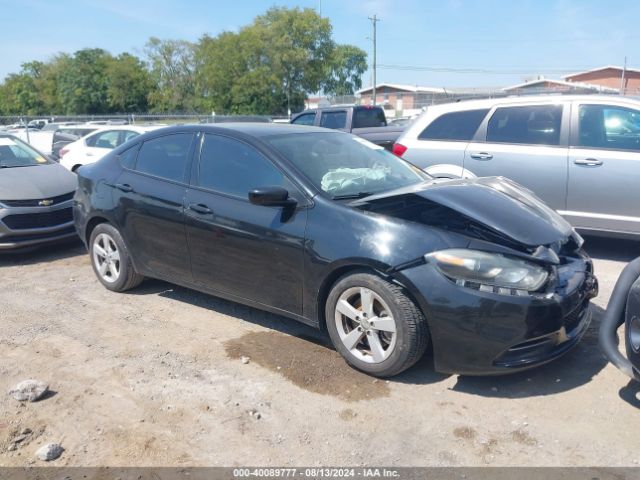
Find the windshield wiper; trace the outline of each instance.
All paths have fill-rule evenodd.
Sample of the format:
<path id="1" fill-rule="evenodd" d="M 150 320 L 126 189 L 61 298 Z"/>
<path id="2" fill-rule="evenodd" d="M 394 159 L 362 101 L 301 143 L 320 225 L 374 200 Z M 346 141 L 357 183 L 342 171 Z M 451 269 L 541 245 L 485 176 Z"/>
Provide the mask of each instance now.
<path id="1" fill-rule="evenodd" d="M 370 196 L 374 194 L 373 192 L 355 192 L 357 193 L 338 195 L 336 195 L 331 198 L 334 200 L 355 199 L 359 199 L 364 198 Z"/>

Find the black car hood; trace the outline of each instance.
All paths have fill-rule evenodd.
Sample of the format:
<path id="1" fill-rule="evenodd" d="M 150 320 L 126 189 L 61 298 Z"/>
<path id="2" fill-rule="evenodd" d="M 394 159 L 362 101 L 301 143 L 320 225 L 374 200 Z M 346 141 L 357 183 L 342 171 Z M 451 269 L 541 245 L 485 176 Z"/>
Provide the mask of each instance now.
<path id="1" fill-rule="evenodd" d="M 495 233 L 493 240 L 501 239 L 530 248 L 564 242 L 573 232 L 571 225 L 530 191 L 510 180 L 502 177 L 484 177 L 482 178 L 451 180 L 435 180 L 374 195 L 351 203 L 351 206 L 385 215 L 389 215 L 407 220 L 458 231 L 462 233 L 474 232 L 480 237 L 483 231 Z"/>

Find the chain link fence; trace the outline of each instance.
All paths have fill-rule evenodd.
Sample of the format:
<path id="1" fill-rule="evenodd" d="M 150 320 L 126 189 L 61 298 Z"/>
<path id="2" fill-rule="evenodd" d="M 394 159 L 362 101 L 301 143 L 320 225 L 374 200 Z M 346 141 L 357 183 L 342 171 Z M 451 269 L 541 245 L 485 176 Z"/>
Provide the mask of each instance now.
<path id="1" fill-rule="evenodd" d="M 619 95 L 617 91 L 555 87 L 547 87 L 538 88 L 530 87 L 509 91 L 498 88 L 457 89 L 434 89 L 428 92 L 421 91 L 413 92 L 391 91 L 379 90 L 376 94 L 376 104 L 382 106 L 388 118 L 407 117 L 415 115 L 431 105 L 477 99 L 498 98 L 510 96 L 540 95 L 585 94 L 602 94 Z M 159 113 L 137 113 L 135 114 L 73 115 L 46 115 L 34 116 L 24 115 L 0 116 L 0 126 L 17 125 L 25 125 L 32 121 L 36 122 L 41 119 L 57 123 L 68 122 L 83 123 L 88 122 L 103 123 L 155 124 L 206 123 L 228 122 L 236 120 L 243 121 L 263 121 L 288 122 L 289 116 L 265 116 L 261 115 L 247 116 L 233 116 L 202 114 L 197 113 L 187 114 Z M 310 99 L 307 103 L 307 108 L 344 105 L 372 105 L 372 96 L 369 91 L 360 95 L 353 95 Z M 640 95 L 640 92 L 627 92 L 627 94 Z"/>

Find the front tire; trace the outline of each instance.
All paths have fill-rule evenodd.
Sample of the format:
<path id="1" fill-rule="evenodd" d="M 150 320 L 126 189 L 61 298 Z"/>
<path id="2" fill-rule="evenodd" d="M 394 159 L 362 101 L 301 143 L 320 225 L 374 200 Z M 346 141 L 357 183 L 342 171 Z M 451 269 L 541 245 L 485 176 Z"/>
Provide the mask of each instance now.
<path id="1" fill-rule="evenodd" d="M 424 354 L 428 346 L 429 336 L 426 319 L 420 310 L 402 287 L 369 273 L 357 273 L 345 276 L 338 280 L 330 292 L 326 304 L 326 323 L 328 332 L 335 348 L 345 359 L 348 364 L 361 371 L 377 377 L 389 377 L 400 373 L 415 364 Z"/>
<path id="2" fill-rule="evenodd" d="M 91 234 L 89 246 L 93 269 L 98 279 L 107 289 L 117 292 L 123 292 L 137 286 L 143 281 L 144 277 L 136 272 L 122 238 L 118 230 L 110 224 L 103 223 L 96 226 Z"/>

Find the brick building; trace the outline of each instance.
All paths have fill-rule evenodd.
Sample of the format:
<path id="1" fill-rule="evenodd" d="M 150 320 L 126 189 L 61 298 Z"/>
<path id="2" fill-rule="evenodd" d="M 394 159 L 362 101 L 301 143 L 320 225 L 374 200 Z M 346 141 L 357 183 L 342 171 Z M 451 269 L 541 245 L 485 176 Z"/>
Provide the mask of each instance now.
<path id="1" fill-rule="evenodd" d="M 567 82 L 574 82 L 595 85 L 620 90 L 622 94 L 633 95 L 640 95 L 640 70 L 632 68 L 625 68 L 617 66 L 605 66 L 600 68 L 582 72 L 576 73 L 564 76 L 563 79 Z"/>
<path id="2" fill-rule="evenodd" d="M 618 89 L 600 85 L 581 82 L 571 82 L 564 80 L 548 79 L 540 76 L 540 78 L 501 89 L 506 93 L 512 95 L 512 94 L 521 95 L 526 94 L 549 93 L 576 94 L 597 93 L 618 93 Z"/>

